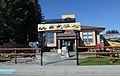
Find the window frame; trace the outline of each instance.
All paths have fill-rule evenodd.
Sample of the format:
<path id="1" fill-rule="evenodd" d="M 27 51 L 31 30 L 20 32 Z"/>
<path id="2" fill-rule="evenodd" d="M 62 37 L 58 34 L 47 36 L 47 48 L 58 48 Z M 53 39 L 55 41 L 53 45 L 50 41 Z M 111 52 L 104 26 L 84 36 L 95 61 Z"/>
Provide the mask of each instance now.
<path id="1" fill-rule="evenodd" d="M 82 32 L 83 42 L 86 43 L 93 43 L 93 32 L 91 31 L 87 32 Z M 91 40 L 90 41 L 90 39 L 91 39 Z"/>
<path id="2" fill-rule="evenodd" d="M 48 44 L 54 44 L 54 32 L 45 32 L 45 43 Z"/>

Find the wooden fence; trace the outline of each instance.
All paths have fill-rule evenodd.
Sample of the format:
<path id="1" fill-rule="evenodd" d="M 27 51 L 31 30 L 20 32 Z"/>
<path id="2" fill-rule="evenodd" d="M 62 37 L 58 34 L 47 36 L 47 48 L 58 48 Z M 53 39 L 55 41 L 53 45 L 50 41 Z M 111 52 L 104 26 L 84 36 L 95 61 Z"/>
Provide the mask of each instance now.
<path id="1" fill-rule="evenodd" d="M 32 58 L 17 58 L 17 56 L 29 56 L 27 55 L 31 56 L 36 55 L 40 55 L 41 57 L 41 66 L 42 64 L 42 58 L 43 54 L 42 56 L 43 51 L 42 53 L 41 48 L 0 48 L 0 51 L 3 53 L 0 53 L 0 60 L 5 61 L 6 60 L 10 60 L 15 62 L 15 64 L 17 64 L 17 60 L 32 60 Z M 40 50 L 40 53 L 36 53 L 36 52 L 33 53 L 29 52 L 33 50 Z M 6 56 L 10 56 L 13 58 L 4 57 Z M 27 53 L 23 51 L 29 51 Z M 8 52 L 5 51 L 10 51 L 10 53 Z M 18 51 L 19 51 L 19 52 L 18 53 Z"/>
<path id="2" fill-rule="evenodd" d="M 111 64 L 113 63 L 113 60 L 120 60 L 120 58 L 115 58 L 114 59 L 113 54 L 118 54 L 119 56 L 120 52 L 116 52 L 114 51 L 113 53 L 113 49 L 120 49 L 120 46 L 109 46 L 99 47 L 102 49 L 108 49 L 106 48 L 110 49 L 109 52 L 95 52 L 97 51 L 91 52 L 81 52 L 81 49 L 86 48 L 87 49 L 96 50 L 96 47 L 94 46 L 92 47 L 77 47 L 77 53 L 76 51 L 77 56 L 76 61 L 77 59 L 77 65 L 79 65 L 79 60 L 108 60 L 109 59 Z M 11 60 L 15 62 L 15 64 L 17 64 L 17 60 L 32 60 L 32 58 L 17 58 L 17 56 L 25 56 L 30 55 L 28 56 L 35 55 L 40 55 L 41 57 L 41 65 L 43 65 L 43 49 L 39 48 L 0 48 L 0 51 L 4 51 L 2 53 L 0 53 L 0 56 L 4 56 L 2 57 L 4 58 L 0 57 L 0 60 Z M 81 55 L 89 54 L 87 55 L 93 54 L 97 55 L 98 54 L 109 54 L 109 58 L 83 58 L 79 58 L 79 55 L 83 54 Z M 40 50 L 40 53 L 30 53 L 30 51 L 32 51 L 33 50 Z M 5 58 L 3 57 L 8 55 L 9 56 L 13 56 L 13 58 Z M 25 50 L 29 51 L 28 53 L 22 52 L 19 51 L 27 51 Z M 11 51 L 11 53 L 6 53 L 5 51 Z"/>
<path id="3" fill-rule="evenodd" d="M 77 54 L 79 55 L 77 56 L 82 55 L 91 55 L 89 54 L 101 55 L 108 54 L 109 56 L 109 58 L 99 58 L 100 57 L 96 58 L 98 57 L 94 58 L 81 58 L 77 57 L 78 61 L 81 60 L 108 60 L 109 59 L 111 64 L 113 63 L 113 60 L 120 60 L 120 58 L 117 58 L 113 57 L 113 54 L 118 54 L 119 56 L 120 52 L 116 52 L 112 50 L 115 49 L 120 49 L 120 46 L 106 46 L 100 47 L 101 50 L 101 48 L 105 49 L 109 49 L 109 51 L 105 52 L 96 52 L 98 51 L 90 52 L 80 52 L 82 48 L 83 49 L 87 49 L 96 50 L 96 47 L 94 46 L 92 47 L 78 47 L 79 51 Z M 79 62 L 76 63 L 79 64 Z"/>

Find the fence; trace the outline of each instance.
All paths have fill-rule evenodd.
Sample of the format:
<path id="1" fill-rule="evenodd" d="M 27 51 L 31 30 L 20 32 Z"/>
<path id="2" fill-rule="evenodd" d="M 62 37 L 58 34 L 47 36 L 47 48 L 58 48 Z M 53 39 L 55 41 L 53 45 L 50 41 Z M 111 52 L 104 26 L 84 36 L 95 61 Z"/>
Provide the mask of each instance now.
<path id="1" fill-rule="evenodd" d="M 17 58 L 17 56 L 25 56 L 30 55 L 28 56 L 36 55 L 40 55 L 41 57 L 41 65 L 43 65 L 43 50 L 40 48 L 0 48 L 0 51 L 2 51 L 4 52 L 0 53 L 0 60 L 13 60 L 15 64 L 17 64 L 17 60 L 32 60 L 32 58 Z M 113 49 L 120 49 L 120 46 L 109 46 L 99 47 L 105 49 L 109 48 L 110 49 L 109 52 L 95 52 L 97 51 L 91 52 L 81 52 L 81 49 L 86 48 L 84 49 L 89 49 L 96 50 L 96 47 L 92 46 L 94 47 L 77 47 L 77 49 L 80 49 L 76 52 L 77 56 L 77 60 L 76 58 L 77 61 L 77 65 L 79 65 L 79 60 L 108 60 L 109 59 L 111 64 L 113 63 L 113 60 L 120 60 L 120 58 L 113 58 L 113 54 L 118 54 L 119 56 L 120 52 L 113 52 Z M 109 54 L 109 58 L 78 58 L 80 57 L 78 56 L 82 54 L 84 55 L 89 54 L 87 55 L 93 54 L 98 55 L 99 54 L 103 54 L 104 55 L 105 54 Z M 41 50 L 40 53 L 35 53 L 37 52 L 33 53 L 30 53 L 30 51 L 32 51 L 33 50 Z M 4 58 L 4 56 L 12 56 L 12 58 Z M 28 53 L 22 52 L 17 52 L 20 51 L 25 51 L 25 50 L 29 51 Z M 10 52 L 12 53 L 8 53 L 4 51 L 11 51 Z M 3 55 L 3 59 L 2 57 Z"/>
<path id="2" fill-rule="evenodd" d="M 83 49 L 89 49 L 96 50 L 96 47 L 78 47 L 79 51 L 79 52 L 76 53 L 79 55 L 91 55 L 89 54 L 101 55 L 108 54 L 109 56 L 109 58 L 96 58 L 98 57 L 94 58 L 81 58 L 77 57 L 77 61 L 82 60 L 108 60 L 109 59 L 110 60 L 110 64 L 114 63 L 113 62 L 113 60 L 120 60 L 120 58 L 113 58 L 113 54 L 118 54 L 119 56 L 120 52 L 116 52 L 114 51 L 113 53 L 113 49 L 120 49 L 120 46 L 103 46 L 105 47 L 100 47 L 100 50 L 102 48 L 103 49 L 107 49 L 108 47 L 109 51 L 107 52 L 96 52 L 98 51 L 90 52 L 80 52 L 82 48 Z M 76 63 L 79 64 L 79 62 Z"/>
<path id="3" fill-rule="evenodd" d="M 43 57 L 42 53 L 43 53 L 41 49 L 42 48 L 0 48 L 0 51 L 3 53 L 0 53 L 0 60 L 4 60 L 2 61 L 7 60 L 11 60 L 15 62 L 15 64 L 17 64 L 17 60 L 32 60 L 32 58 L 17 58 L 17 56 L 26 56 L 30 55 L 28 56 L 36 55 L 40 55 L 41 57 L 41 66 L 43 64 L 42 59 L 42 55 Z M 32 51 L 33 50 L 41 50 L 39 54 L 39 51 L 38 53 L 34 52 L 35 53 L 30 53 L 30 51 Z M 11 58 L 6 57 L 5 59 L 5 56 L 11 56 Z M 27 50 L 29 52 L 26 53 L 27 52 L 23 52 Z M 10 51 L 10 53 L 9 53 L 5 51 Z M 19 52 L 18 53 L 18 51 L 19 51 Z"/>

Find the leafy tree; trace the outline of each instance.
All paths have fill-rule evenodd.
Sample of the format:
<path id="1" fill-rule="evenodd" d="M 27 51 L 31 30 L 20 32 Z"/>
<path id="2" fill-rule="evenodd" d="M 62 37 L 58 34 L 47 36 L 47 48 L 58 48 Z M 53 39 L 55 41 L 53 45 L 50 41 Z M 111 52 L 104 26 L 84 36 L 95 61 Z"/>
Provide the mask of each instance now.
<path id="1" fill-rule="evenodd" d="M 40 5 L 39 6 L 38 0 L 1 0 L 0 3 L 0 27 L 3 27 L 1 28 L 0 29 L 1 30 L 0 33 L 4 35 L 6 41 L 7 40 L 9 41 L 10 39 L 16 42 L 17 43 L 28 43 L 30 41 L 37 41 L 37 24 L 42 21 L 42 17 Z"/>

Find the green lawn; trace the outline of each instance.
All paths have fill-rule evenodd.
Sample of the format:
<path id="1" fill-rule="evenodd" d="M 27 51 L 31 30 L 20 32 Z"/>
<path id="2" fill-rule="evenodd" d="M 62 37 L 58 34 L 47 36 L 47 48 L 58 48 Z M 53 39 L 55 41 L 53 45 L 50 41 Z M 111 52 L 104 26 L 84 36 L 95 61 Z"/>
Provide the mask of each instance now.
<path id="1" fill-rule="evenodd" d="M 113 62 L 114 63 L 110 64 L 110 60 L 109 59 L 107 60 L 79 60 L 79 64 L 82 65 L 120 65 L 120 60 L 113 60 Z M 84 56 L 88 58 L 97 58 L 96 55 L 79 55 L 83 57 L 84 57 Z M 109 58 L 109 56 L 100 56 L 100 58 Z"/>

